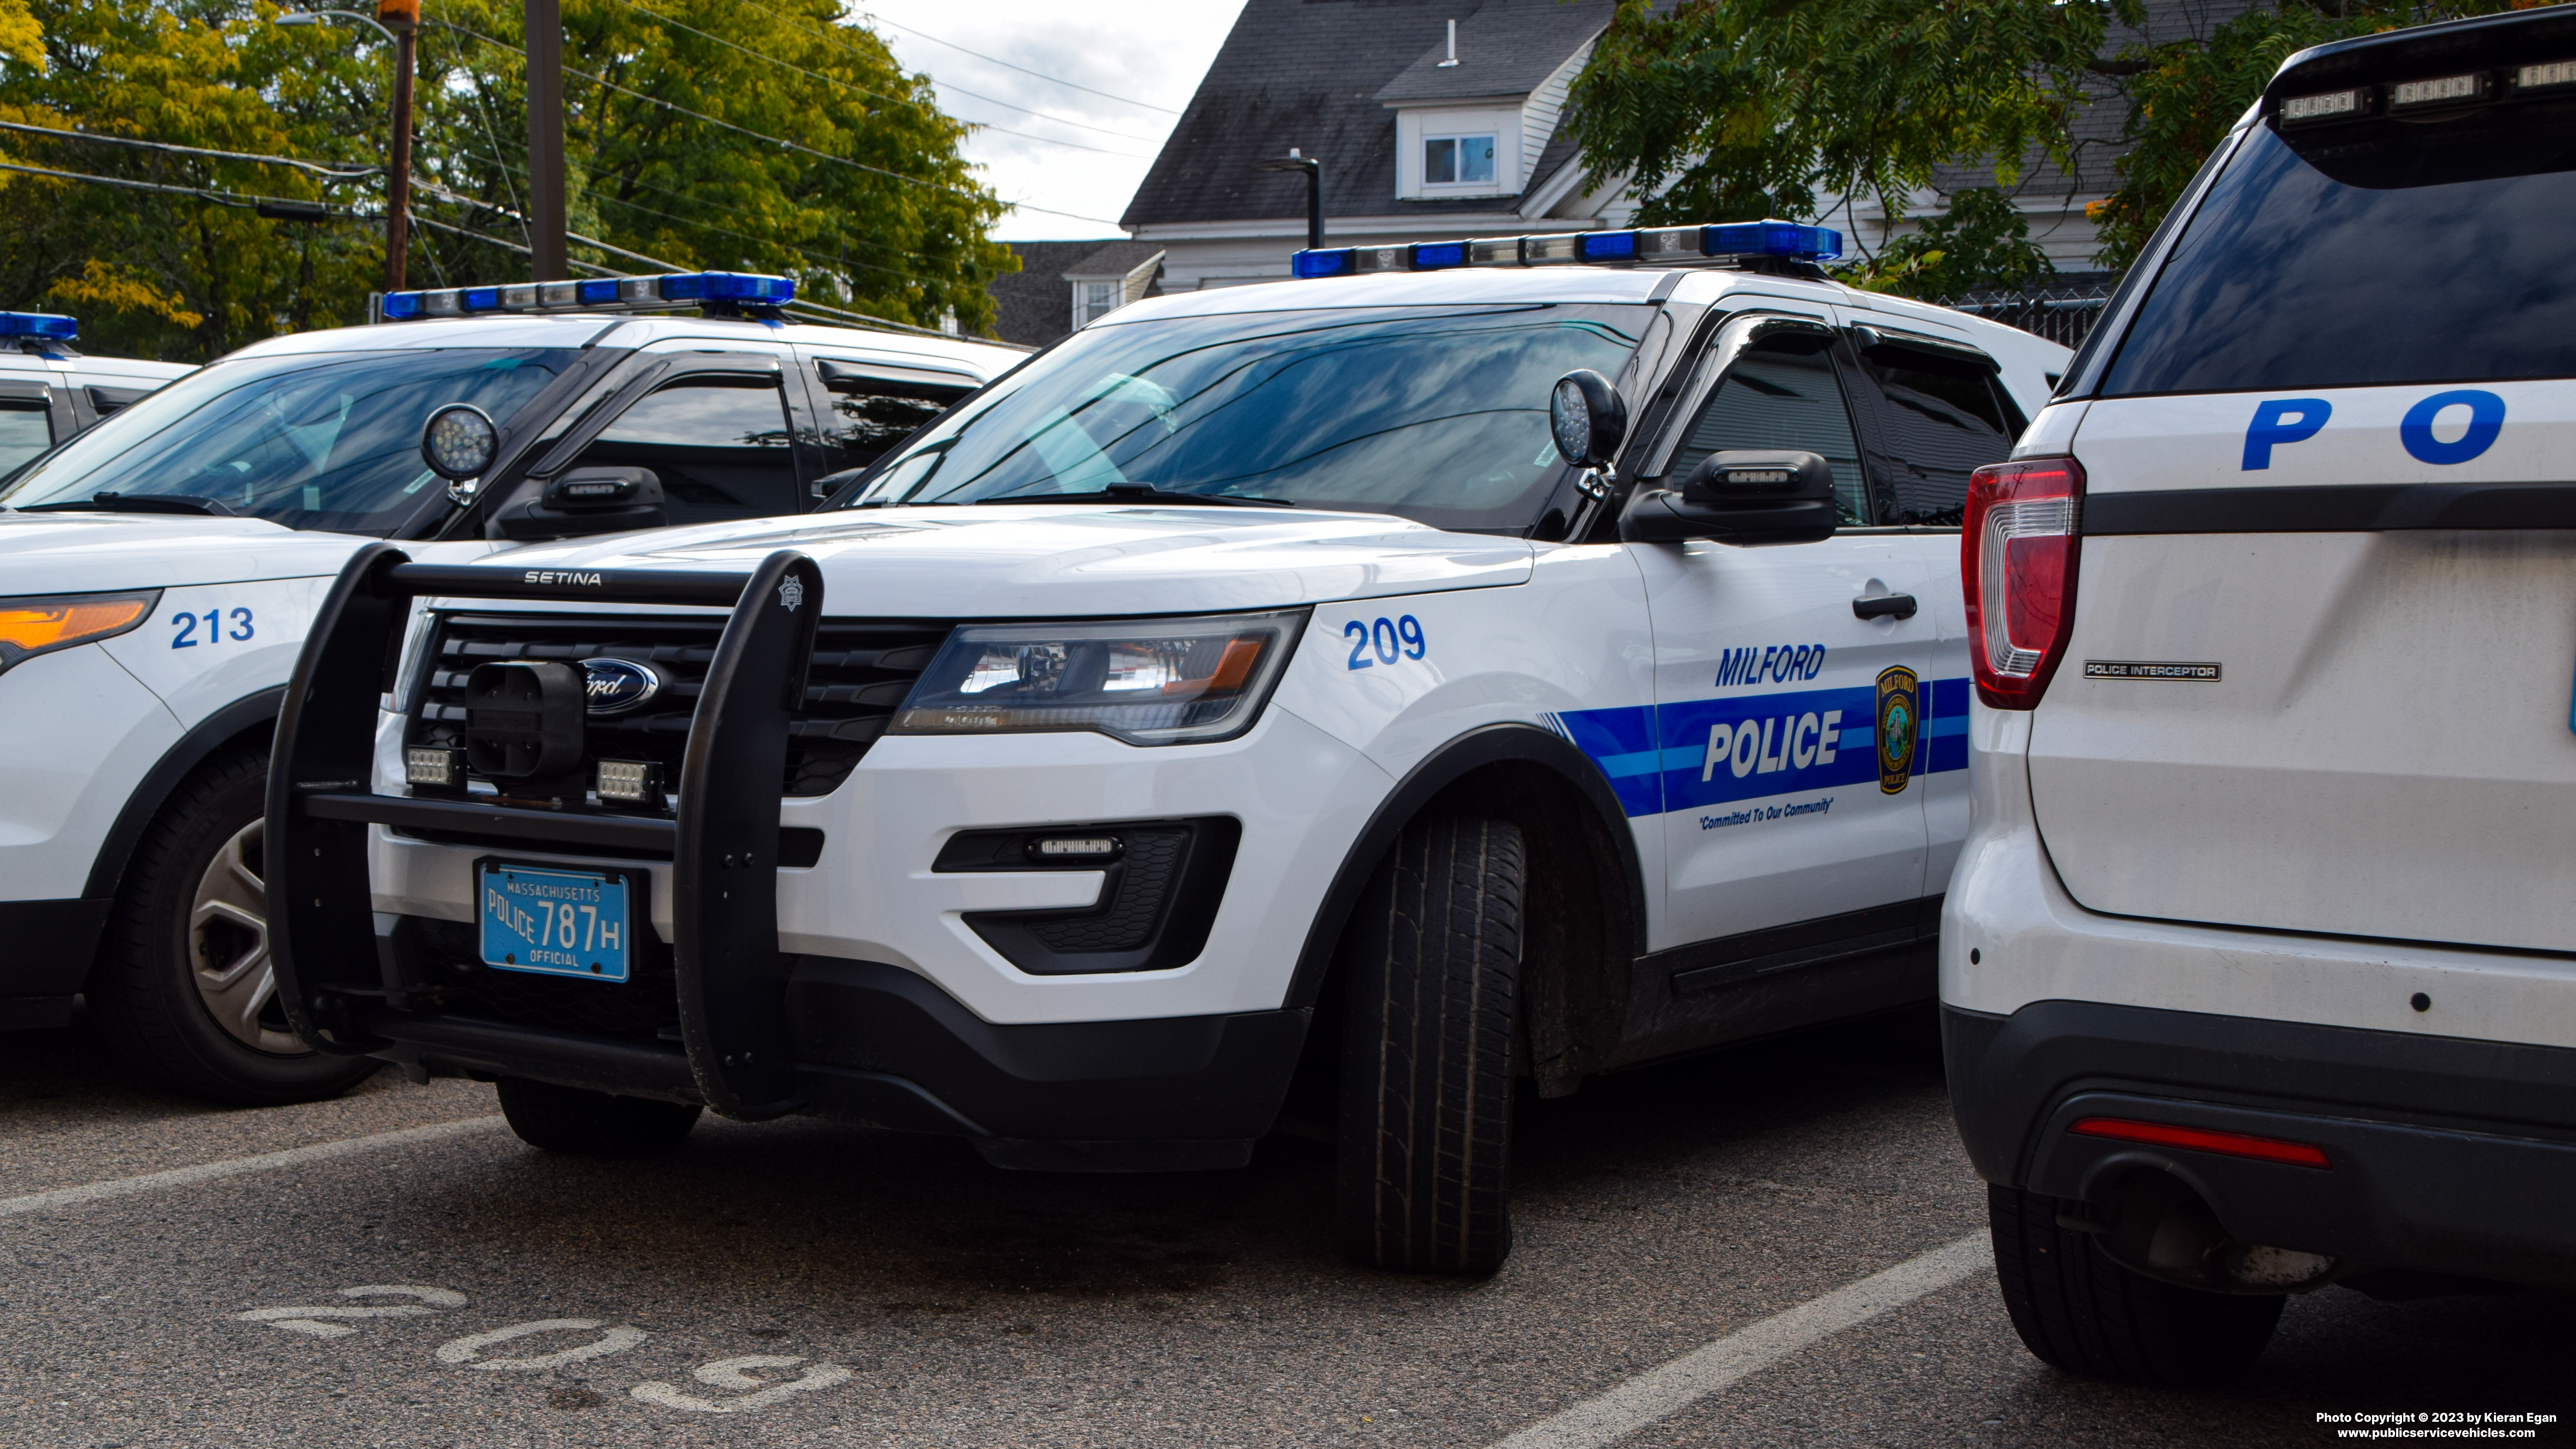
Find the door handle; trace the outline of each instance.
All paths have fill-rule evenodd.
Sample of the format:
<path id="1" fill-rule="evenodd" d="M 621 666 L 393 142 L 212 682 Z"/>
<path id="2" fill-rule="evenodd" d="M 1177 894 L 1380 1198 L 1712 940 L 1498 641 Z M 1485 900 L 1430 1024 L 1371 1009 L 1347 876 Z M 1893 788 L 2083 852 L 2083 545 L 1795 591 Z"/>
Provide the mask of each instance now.
<path id="1" fill-rule="evenodd" d="M 1919 611 L 1915 597 L 1901 592 L 1886 595 L 1853 599 L 1852 610 L 1856 618 L 1866 620 L 1891 616 L 1899 620 L 1912 618 Z"/>

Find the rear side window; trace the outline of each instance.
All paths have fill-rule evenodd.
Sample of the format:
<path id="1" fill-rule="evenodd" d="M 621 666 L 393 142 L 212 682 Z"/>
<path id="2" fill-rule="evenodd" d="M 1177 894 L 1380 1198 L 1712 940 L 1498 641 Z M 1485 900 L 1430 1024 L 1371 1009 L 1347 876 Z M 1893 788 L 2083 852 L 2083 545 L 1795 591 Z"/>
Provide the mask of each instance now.
<path id="1" fill-rule="evenodd" d="M 2576 100 L 2504 104 L 2448 120 L 2375 120 L 2278 133 L 2268 121 L 2254 128 L 2187 227 L 2104 378 L 2104 395 L 2284 389 L 2576 376 Z"/>
<path id="2" fill-rule="evenodd" d="M 1966 359 L 1951 360 L 1893 346 L 1861 351 L 1861 372 L 1869 385 L 1858 389 L 1876 435 L 1870 450 L 1870 472 L 1879 496 L 1878 517 L 1887 524 L 1940 527 L 1961 526 L 1969 477 L 1977 467 L 2004 460 L 2024 422 L 1989 370 Z"/>
<path id="3" fill-rule="evenodd" d="M 1664 477 L 1675 487 L 1705 458 L 1721 450 L 1780 449 L 1817 453 L 1832 466 L 1838 523 L 1848 526 L 1866 522 L 1866 492 L 1854 430 L 1826 350 L 1800 337 L 1763 342 L 1737 358 L 1686 433 Z"/>
<path id="4" fill-rule="evenodd" d="M 41 397 L 30 402 L 0 395 L 0 477 L 9 474 L 50 447 L 52 442 L 49 410 Z"/>
<path id="5" fill-rule="evenodd" d="M 800 509 L 788 429 L 780 388 L 775 381 L 699 377 L 664 386 L 642 400 L 608 427 L 575 461 L 573 466 L 640 466 L 652 470 L 664 488 L 669 522 L 682 524 L 795 513 Z"/>

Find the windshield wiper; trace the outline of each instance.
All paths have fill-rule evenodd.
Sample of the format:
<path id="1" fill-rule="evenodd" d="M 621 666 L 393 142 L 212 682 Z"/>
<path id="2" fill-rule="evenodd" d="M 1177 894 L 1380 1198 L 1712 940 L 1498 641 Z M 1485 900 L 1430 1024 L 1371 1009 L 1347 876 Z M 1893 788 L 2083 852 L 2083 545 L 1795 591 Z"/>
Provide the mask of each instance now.
<path id="1" fill-rule="evenodd" d="M 102 511 L 128 513 L 178 514 L 223 517 L 240 515 L 217 499 L 192 495 L 130 495 L 111 491 L 97 494 L 91 498 L 20 506 L 15 511 L 34 512 Z"/>
<path id="2" fill-rule="evenodd" d="M 1148 485 L 1125 484 L 1090 492 L 995 496 L 973 500 L 976 504 L 991 505 L 1036 503 L 1096 503 L 1104 501 L 1122 503 L 1150 502 L 1184 505 L 1246 506 L 1291 508 L 1298 505 L 1288 500 L 1200 494 L 1167 490 Z"/>

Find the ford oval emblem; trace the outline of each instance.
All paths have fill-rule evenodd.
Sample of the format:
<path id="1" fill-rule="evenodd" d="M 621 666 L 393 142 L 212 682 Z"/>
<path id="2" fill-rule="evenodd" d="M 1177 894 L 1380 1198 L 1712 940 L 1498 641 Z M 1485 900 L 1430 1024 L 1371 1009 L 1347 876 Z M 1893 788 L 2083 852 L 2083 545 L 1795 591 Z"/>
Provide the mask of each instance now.
<path id="1" fill-rule="evenodd" d="M 593 716 L 613 716 L 631 712 L 644 706 L 658 696 L 665 682 L 657 671 L 644 664 L 617 658 L 593 658 L 582 661 L 586 685 L 586 712 Z"/>

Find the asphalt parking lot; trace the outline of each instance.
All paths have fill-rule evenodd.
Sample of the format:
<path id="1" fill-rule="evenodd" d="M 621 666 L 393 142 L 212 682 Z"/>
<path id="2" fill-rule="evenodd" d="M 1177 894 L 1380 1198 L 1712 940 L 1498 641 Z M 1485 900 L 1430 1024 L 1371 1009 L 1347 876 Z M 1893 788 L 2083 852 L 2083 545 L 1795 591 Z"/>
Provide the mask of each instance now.
<path id="1" fill-rule="evenodd" d="M 1516 1253 L 1484 1284 L 1381 1276 L 1342 1263 L 1328 1232 L 1329 1158 L 1315 1143 L 1273 1137 L 1243 1172 L 1166 1177 L 1033 1176 L 995 1173 L 961 1145 L 815 1122 L 703 1124 L 680 1154 L 639 1164 L 567 1160 L 527 1150 L 500 1125 L 490 1087 L 381 1076 L 337 1102 L 253 1112 L 206 1110 L 125 1080 L 81 1027 L 0 1039 L 0 1444 L 41 1446 L 727 1444 L 1201 1445 L 1599 1443 L 1650 1404 L 1622 1444 L 2269 1445 L 2329 1442 L 2318 1413 L 2566 1410 L 2576 1406 L 2576 1315 L 2566 1299 L 2498 1297 L 2387 1304 L 2338 1289 L 2292 1301 L 2273 1348 L 2247 1381 L 2219 1395 L 2152 1394 L 2066 1378 L 2031 1360 L 2011 1333 L 1982 1260 L 1938 1250 L 1983 1231 L 1982 1196 L 1951 1135 L 1928 1017 L 1907 1015 L 1817 1032 L 1603 1081 L 1522 1115 Z M 1893 1306 L 1832 1294 L 1894 1267 L 1924 1262 Z M 251 1172 L 242 1158 L 317 1148 Z"/>

